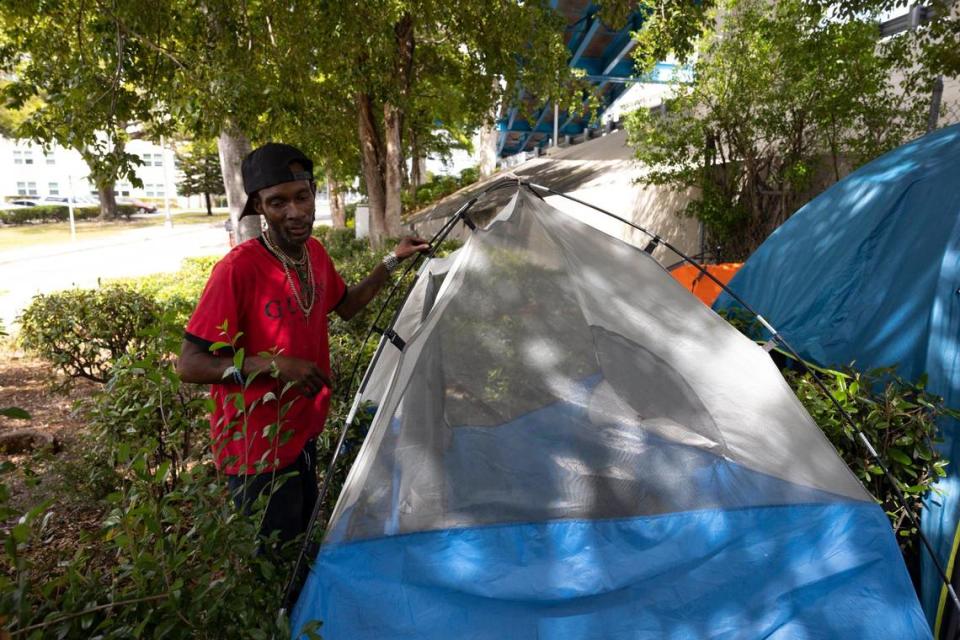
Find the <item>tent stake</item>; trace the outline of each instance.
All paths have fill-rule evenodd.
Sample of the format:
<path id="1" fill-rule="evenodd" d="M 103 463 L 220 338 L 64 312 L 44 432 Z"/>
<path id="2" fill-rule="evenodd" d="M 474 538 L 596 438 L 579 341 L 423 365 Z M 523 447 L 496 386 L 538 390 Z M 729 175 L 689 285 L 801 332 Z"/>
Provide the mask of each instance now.
<path id="1" fill-rule="evenodd" d="M 540 189 L 550 194 L 560 196 L 590 208 L 618 220 L 650 237 L 652 243 L 662 244 L 701 272 L 756 318 L 771 334 L 771 341 L 778 341 L 791 356 L 798 361 L 820 389 L 832 402 L 844 420 L 854 431 L 881 470 L 891 486 L 895 496 L 907 515 L 912 525 L 916 528 L 921 541 L 931 558 L 957 612 L 960 613 L 960 599 L 926 535 L 922 532 L 919 521 L 910 508 L 905 497 L 889 469 L 865 434 L 839 402 L 829 391 L 825 385 L 780 333 L 750 305 L 712 274 L 702 265 L 656 234 L 624 218 L 582 200 L 544 186 L 528 182 L 522 182 L 525 186 L 542 199 L 535 189 Z"/>

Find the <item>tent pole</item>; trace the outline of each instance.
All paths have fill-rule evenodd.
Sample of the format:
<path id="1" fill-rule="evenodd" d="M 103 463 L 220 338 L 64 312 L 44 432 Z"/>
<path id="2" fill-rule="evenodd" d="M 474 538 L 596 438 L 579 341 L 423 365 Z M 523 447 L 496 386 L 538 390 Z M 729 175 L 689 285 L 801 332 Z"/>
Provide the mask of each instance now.
<path id="1" fill-rule="evenodd" d="M 881 469 L 895 495 L 917 532 L 938 571 L 942 581 L 957 612 L 960 613 L 960 599 L 927 537 L 922 531 L 918 520 L 910 508 L 904 495 L 888 467 L 881 458 L 871 442 L 840 403 L 829 391 L 825 385 L 782 335 L 762 316 L 750 305 L 712 274 L 702 265 L 656 234 L 624 218 L 582 200 L 544 186 L 524 181 L 524 185 L 542 199 L 535 189 L 540 189 L 553 195 L 557 195 L 578 203 L 618 220 L 650 237 L 652 243 L 662 244 L 700 271 L 702 275 L 707 277 L 756 318 L 771 334 L 771 340 L 775 340 L 781 344 L 791 357 L 798 361 L 820 389 L 832 402 L 844 420 L 854 431 L 875 462 Z"/>
<path id="2" fill-rule="evenodd" d="M 328 464 L 305 534 L 304 541 L 285 589 L 279 612 L 280 616 L 286 615 L 294 603 L 293 596 L 299 591 L 306 577 L 306 560 L 309 555 L 315 555 L 318 546 L 311 540 L 322 505 L 324 501 L 342 449 L 359 404 L 359 400 L 369 380 L 372 371 L 383 350 L 386 340 L 382 335 L 380 343 L 365 373 Z M 500 188 L 519 184 L 519 180 L 512 176 L 505 180 L 496 182 L 472 198 L 451 216 L 429 241 L 430 249 L 426 254 L 418 255 L 405 269 L 390 289 L 362 342 L 344 393 L 344 400 L 347 400 L 362 359 L 363 348 L 376 329 L 393 296 L 408 274 L 418 265 L 420 257 L 426 255 L 423 265 L 434 257 L 437 250 L 458 222 L 462 220 L 471 230 L 476 228 L 466 214 L 481 197 Z M 387 330 L 392 330 L 402 307 L 402 303 L 394 313 Z M 408 298 L 416 280 L 407 287 L 404 299 Z"/>

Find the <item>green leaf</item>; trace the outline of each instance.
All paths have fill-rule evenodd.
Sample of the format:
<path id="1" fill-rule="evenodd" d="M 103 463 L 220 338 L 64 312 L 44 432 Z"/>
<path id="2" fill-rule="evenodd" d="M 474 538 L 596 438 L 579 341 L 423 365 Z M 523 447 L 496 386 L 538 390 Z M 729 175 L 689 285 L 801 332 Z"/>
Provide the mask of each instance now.
<path id="1" fill-rule="evenodd" d="M 8 418 L 28 420 L 31 419 L 31 414 L 22 408 L 14 407 L 5 407 L 0 409 L 0 415 Z"/>
<path id="2" fill-rule="evenodd" d="M 915 462 L 905 453 L 901 450 L 896 448 L 890 448 L 887 453 L 888 453 L 889 457 L 905 467 L 911 467 Z"/>

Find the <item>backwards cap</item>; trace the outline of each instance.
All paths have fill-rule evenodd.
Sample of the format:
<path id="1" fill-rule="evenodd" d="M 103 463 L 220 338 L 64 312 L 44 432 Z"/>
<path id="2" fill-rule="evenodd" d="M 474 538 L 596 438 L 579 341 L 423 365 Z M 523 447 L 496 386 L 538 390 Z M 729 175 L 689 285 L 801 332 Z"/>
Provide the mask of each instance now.
<path id="1" fill-rule="evenodd" d="M 242 162 L 242 174 L 244 190 L 248 197 L 240 217 L 257 214 L 252 196 L 261 189 L 288 182 L 303 180 L 313 181 L 313 162 L 298 149 L 290 145 L 279 143 L 267 143 L 248 154 Z M 306 171 L 295 172 L 289 168 L 292 163 L 299 163 Z"/>

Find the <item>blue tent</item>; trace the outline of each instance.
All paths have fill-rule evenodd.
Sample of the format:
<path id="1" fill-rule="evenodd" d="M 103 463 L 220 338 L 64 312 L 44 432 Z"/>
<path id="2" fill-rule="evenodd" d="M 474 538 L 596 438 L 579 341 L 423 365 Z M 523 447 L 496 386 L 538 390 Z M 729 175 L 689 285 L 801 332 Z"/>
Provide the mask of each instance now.
<path id="1" fill-rule="evenodd" d="M 888 153 L 852 173 L 803 207 L 763 243 L 731 281 L 730 287 L 776 327 L 804 357 L 827 367 L 855 363 L 860 370 L 897 364 L 900 376 L 914 380 L 927 372 L 929 390 L 944 397 L 949 407 L 960 407 L 960 163 L 960 124 L 933 132 Z M 946 567 L 956 537 L 958 517 L 960 442 L 954 423 L 945 425 L 944 453 L 952 460 L 950 476 L 939 484 L 945 495 L 930 497 L 923 518 L 923 527 Z M 922 564 L 922 601 L 929 620 L 933 623 L 943 605 L 939 575 L 926 553 Z M 732 306 L 732 300 L 723 294 L 714 305 L 718 309 Z"/>
<path id="2" fill-rule="evenodd" d="M 766 353 L 713 313 L 646 254 L 555 210 L 521 190 L 488 227 L 473 234 L 456 255 L 421 272 L 395 327 L 406 346 L 388 349 L 372 369 L 366 397 L 378 405 L 369 433 L 346 482 L 292 618 L 294 639 L 314 620 L 326 640 L 411 639 L 617 640 L 702 638 L 930 638 L 887 518 L 840 459 L 786 384 Z"/>

